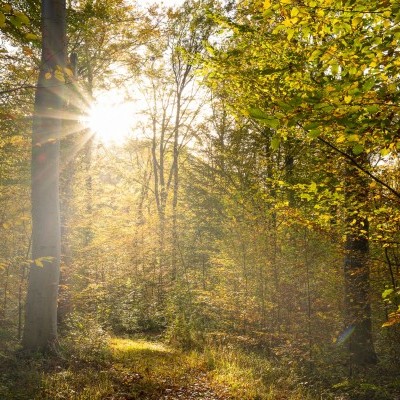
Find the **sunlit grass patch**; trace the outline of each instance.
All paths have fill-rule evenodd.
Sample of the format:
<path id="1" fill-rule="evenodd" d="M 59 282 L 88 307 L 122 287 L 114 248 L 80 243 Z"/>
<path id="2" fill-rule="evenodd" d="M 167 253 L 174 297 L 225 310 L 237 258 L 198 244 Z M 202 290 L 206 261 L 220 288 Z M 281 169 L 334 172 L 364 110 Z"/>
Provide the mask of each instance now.
<path id="1" fill-rule="evenodd" d="M 252 352 L 246 352 L 238 348 L 227 348 L 219 347 L 214 349 L 209 349 L 203 354 L 205 364 L 209 370 L 208 375 L 211 382 L 217 391 L 224 387 L 224 392 L 228 394 L 229 398 L 233 400 L 278 400 L 282 399 L 291 400 L 305 400 L 314 398 L 305 390 L 296 385 L 297 381 L 293 371 L 289 368 L 285 368 L 281 365 L 276 365 L 262 355 Z"/>
<path id="2" fill-rule="evenodd" d="M 124 376 L 128 377 L 134 373 L 139 378 L 135 380 L 134 384 L 130 389 L 132 393 L 138 393 L 140 399 L 140 393 L 150 393 L 155 396 L 169 386 L 174 387 L 184 386 L 191 383 L 203 366 L 202 357 L 193 353 L 192 355 L 183 353 L 159 342 L 146 341 L 141 339 L 138 340 L 114 338 L 109 341 L 111 350 L 113 367 L 114 372 L 119 376 Z M 193 373 L 196 369 L 197 373 Z"/>
<path id="3" fill-rule="evenodd" d="M 141 352 L 145 351 L 159 353 L 172 353 L 173 351 L 172 349 L 161 343 L 157 342 L 152 342 L 140 339 L 138 340 L 134 340 L 122 338 L 112 338 L 109 342 L 111 349 L 115 352 Z"/>
<path id="4" fill-rule="evenodd" d="M 175 351 L 162 343 L 143 340 L 136 340 L 117 338 L 110 339 L 110 344 L 113 365 L 119 368 L 128 368 L 141 374 L 146 378 L 157 380 L 165 376 L 172 377 L 181 376 L 182 363 L 180 359 L 182 356 L 179 352 Z"/>

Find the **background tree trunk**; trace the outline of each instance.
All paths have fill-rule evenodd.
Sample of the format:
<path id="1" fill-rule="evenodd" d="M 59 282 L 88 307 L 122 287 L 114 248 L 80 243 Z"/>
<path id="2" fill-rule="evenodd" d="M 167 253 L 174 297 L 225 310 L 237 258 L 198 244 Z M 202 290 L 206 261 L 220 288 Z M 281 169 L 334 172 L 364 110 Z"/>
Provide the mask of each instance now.
<path id="1" fill-rule="evenodd" d="M 349 348 L 351 364 L 360 366 L 368 364 L 375 364 L 377 360 L 372 337 L 371 305 L 369 281 L 369 241 L 368 237 L 369 229 L 368 220 L 363 215 L 363 210 L 368 200 L 368 181 L 363 173 L 353 165 L 348 165 L 345 174 L 346 190 L 345 197 L 347 204 L 347 233 L 345 243 L 344 276 L 345 280 L 345 299 L 346 327 L 351 333 L 349 341 Z M 365 155 L 360 155 L 358 161 L 364 165 L 368 162 Z"/>
<path id="2" fill-rule="evenodd" d="M 32 152 L 32 257 L 33 261 L 29 274 L 29 278 L 23 343 L 25 350 L 45 350 L 53 347 L 57 340 L 57 302 L 59 278 L 60 254 L 59 172 L 59 142 L 62 126 L 62 117 L 64 81 L 64 69 L 66 62 L 66 12 L 65 0 L 42 0 L 42 53 L 41 66 L 35 98 L 35 107 L 33 121 Z"/>

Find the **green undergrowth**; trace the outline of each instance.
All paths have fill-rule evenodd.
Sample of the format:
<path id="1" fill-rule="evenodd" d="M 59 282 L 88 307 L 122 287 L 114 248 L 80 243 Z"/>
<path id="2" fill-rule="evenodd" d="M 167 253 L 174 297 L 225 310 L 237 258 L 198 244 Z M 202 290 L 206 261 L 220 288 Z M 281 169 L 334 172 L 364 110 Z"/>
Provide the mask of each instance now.
<path id="1" fill-rule="evenodd" d="M 96 340 L 92 341 L 87 337 L 70 337 L 61 343 L 61 356 L 44 357 L 40 355 L 27 357 L 19 352 L 1 354 L 0 373 L 0 399 L 11 400 L 60 400 L 64 399 L 79 400 L 147 400 L 158 400 L 170 393 L 180 393 L 175 397 L 165 397 L 180 399 L 199 399 L 212 397 L 202 397 L 192 388 L 202 388 L 203 392 L 218 399 L 245 400 L 310 400 L 318 399 L 367 400 L 390 400 L 397 399 L 395 393 L 400 387 L 400 381 L 392 380 L 390 384 L 384 387 L 364 379 L 343 380 L 335 383 L 324 389 L 313 383 L 296 369 L 285 363 L 269 360 L 260 353 L 230 346 L 210 346 L 204 351 L 181 351 L 168 346 L 160 341 L 136 338 L 111 338 L 100 332 Z"/>

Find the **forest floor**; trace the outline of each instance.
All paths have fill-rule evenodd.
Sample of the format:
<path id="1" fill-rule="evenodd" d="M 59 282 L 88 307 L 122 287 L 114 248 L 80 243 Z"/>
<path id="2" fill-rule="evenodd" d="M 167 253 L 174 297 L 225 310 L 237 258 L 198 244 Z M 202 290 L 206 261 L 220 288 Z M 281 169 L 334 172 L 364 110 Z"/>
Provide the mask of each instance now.
<path id="1" fill-rule="evenodd" d="M 106 338 L 102 343 L 93 343 L 92 338 L 79 336 L 62 349 L 65 355 L 50 356 L 36 355 L 27 357 L 17 351 L 9 352 L 0 351 L 0 400 L 198 400 L 377 400 L 400 400 L 400 379 L 391 379 L 381 385 L 369 383 L 363 379 L 358 382 L 345 380 L 335 385 L 339 390 L 334 392 L 331 387 L 314 387 L 287 365 L 275 364 L 260 355 L 258 359 L 252 352 L 234 349 L 199 352 L 183 352 L 155 340 L 119 338 Z"/>
<path id="2" fill-rule="evenodd" d="M 109 341 L 107 354 L 92 354 L 92 358 L 73 357 L 66 360 L 60 357 L 44 358 L 40 357 L 23 359 L 19 357 L 11 358 L 0 364 L 0 400 L 54 400 L 58 399 L 85 400 L 169 400 L 174 399 L 223 400 L 230 399 L 229 390 L 225 385 L 217 384 L 210 379 L 204 360 L 193 354 L 180 352 L 158 342 L 115 338 Z"/>

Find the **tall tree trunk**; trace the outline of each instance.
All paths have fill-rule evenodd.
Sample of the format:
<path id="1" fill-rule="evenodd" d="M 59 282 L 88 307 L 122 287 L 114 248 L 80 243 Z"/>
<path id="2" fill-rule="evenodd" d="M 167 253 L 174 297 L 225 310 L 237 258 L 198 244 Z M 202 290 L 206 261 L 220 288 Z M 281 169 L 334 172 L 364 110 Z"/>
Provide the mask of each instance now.
<path id="1" fill-rule="evenodd" d="M 29 278 L 23 343 L 25 350 L 47 350 L 53 347 L 57 341 L 57 304 L 60 262 L 60 246 L 59 177 L 59 142 L 62 126 L 63 93 L 64 89 L 63 75 L 66 62 L 66 11 L 65 0 L 42 0 L 42 54 L 41 65 L 35 99 L 35 107 L 33 119 L 32 152 L 32 257 L 34 261 L 29 272 Z"/>
<path id="2" fill-rule="evenodd" d="M 75 134 L 81 130 L 81 125 L 78 119 L 81 102 L 80 95 L 77 89 L 77 57 L 76 53 L 72 53 L 69 58 L 71 68 L 73 75 L 70 80 L 65 96 L 68 104 L 64 107 L 68 115 L 76 115 L 76 118 L 72 118 L 64 121 L 62 139 L 60 145 L 60 160 L 61 164 L 60 179 L 60 202 L 61 224 L 61 264 L 58 306 L 58 325 L 62 325 L 67 315 L 71 310 L 71 294 L 69 288 L 69 274 L 71 269 L 73 258 L 71 239 L 71 221 L 73 213 L 73 186 L 77 167 L 76 162 L 76 155 L 79 150 L 79 141 Z"/>
<path id="3" fill-rule="evenodd" d="M 368 234 L 369 230 L 368 221 L 362 214 L 362 209 L 368 201 L 368 182 L 363 173 L 353 166 L 348 164 L 345 173 L 346 190 L 345 194 L 347 213 L 347 233 L 345 243 L 344 276 L 345 280 L 345 299 L 346 327 L 351 333 L 348 343 L 350 355 L 351 365 L 360 366 L 377 363 L 377 358 L 373 344 L 372 333 L 371 310 L 369 279 L 369 247 Z M 368 162 L 365 155 L 360 155 L 358 161 L 364 165 Z"/>

